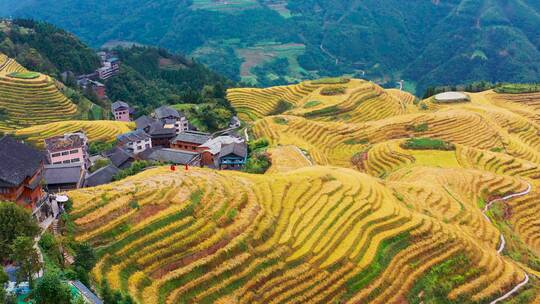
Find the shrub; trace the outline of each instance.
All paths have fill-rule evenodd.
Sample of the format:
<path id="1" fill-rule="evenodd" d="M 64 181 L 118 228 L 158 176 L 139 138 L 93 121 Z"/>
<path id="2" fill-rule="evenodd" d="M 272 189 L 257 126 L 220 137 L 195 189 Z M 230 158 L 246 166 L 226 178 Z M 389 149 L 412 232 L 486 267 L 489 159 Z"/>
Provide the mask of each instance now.
<path id="1" fill-rule="evenodd" d="M 450 151 L 455 150 L 455 145 L 451 143 L 443 141 L 443 140 L 427 138 L 411 138 L 402 144 L 402 147 L 406 149 L 419 150 L 437 150 Z"/>
<path id="2" fill-rule="evenodd" d="M 109 159 L 105 158 L 103 159 L 99 159 L 89 168 L 89 172 L 92 173 L 100 169 L 107 166 L 112 163 L 111 162 Z"/>
<path id="3" fill-rule="evenodd" d="M 288 123 L 288 122 L 285 118 L 281 117 L 276 117 L 273 119 L 275 123 L 283 125 L 287 125 Z"/>
<path id="4" fill-rule="evenodd" d="M 316 106 L 322 103 L 320 101 L 312 100 L 314 101 L 310 101 L 304 104 L 303 108 L 311 108 Z"/>
<path id="5" fill-rule="evenodd" d="M 265 149 L 270 145 L 270 143 L 268 139 L 264 137 L 263 137 L 256 140 L 249 142 L 248 147 L 249 151 L 252 152 L 253 152 Z"/>
<path id="6" fill-rule="evenodd" d="M 152 166 L 158 165 L 159 163 L 151 161 L 144 161 L 138 160 L 134 162 L 133 162 L 129 168 L 121 170 L 113 176 L 113 181 L 117 181 L 125 178 L 129 176 L 135 175 L 141 172 L 145 169 Z"/>
<path id="7" fill-rule="evenodd" d="M 428 131 L 429 127 L 427 123 L 422 123 L 418 125 L 412 125 L 406 126 L 406 130 L 408 131 L 419 132 L 423 132 Z"/>
<path id="8" fill-rule="evenodd" d="M 293 108 L 294 106 L 293 104 L 285 100 L 279 100 L 276 105 L 275 108 L 267 115 L 278 115 L 283 113 Z"/>
<path id="9" fill-rule="evenodd" d="M 14 72 L 7 75 L 12 78 L 25 79 L 34 79 L 39 77 L 40 75 L 39 73 L 33 72 Z"/>
<path id="10" fill-rule="evenodd" d="M 265 152 L 261 153 L 254 153 L 247 161 L 243 171 L 248 173 L 259 174 L 264 174 L 268 169 L 271 165 L 271 160 L 269 154 Z"/>
<path id="11" fill-rule="evenodd" d="M 342 86 L 331 86 L 327 87 L 324 87 L 320 92 L 321 95 L 328 96 L 342 95 L 343 94 L 346 92 L 346 87 Z"/>
<path id="12" fill-rule="evenodd" d="M 514 94 L 533 93 L 540 92 L 540 84 L 502 84 L 495 88 L 495 92 L 505 94 Z"/>
<path id="13" fill-rule="evenodd" d="M 326 77 L 328 78 L 323 78 L 316 80 L 314 80 L 310 83 L 315 84 L 344 84 L 350 82 L 350 78 L 344 77 Z"/>

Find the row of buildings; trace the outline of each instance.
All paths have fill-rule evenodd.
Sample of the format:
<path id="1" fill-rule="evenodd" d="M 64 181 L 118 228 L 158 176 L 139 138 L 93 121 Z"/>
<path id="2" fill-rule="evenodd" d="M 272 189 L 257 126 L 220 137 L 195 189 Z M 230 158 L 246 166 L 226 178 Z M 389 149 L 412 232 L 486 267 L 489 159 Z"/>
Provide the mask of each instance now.
<path id="1" fill-rule="evenodd" d="M 226 132 L 219 136 L 192 130 L 186 116 L 172 108 L 163 106 L 157 109 L 149 116 L 142 116 L 136 120 L 136 130 L 117 137 L 117 146 L 98 155 L 90 155 L 88 139 L 82 131 L 44 139 L 44 151 L 40 151 L 13 138 L 6 136 L 0 138 L 0 200 L 14 201 L 32 210 L 37 218 L 49 216 L 49 210 L 47 210 L 48 194 L 84 187 L 89 187 L 109 183 L 120 170 L 128 168 L 137 160 L 156 161 L 169 164 L 202 167 L 224 170 L 237 170 L 244 166 L 248 156 L 247 144 L 241 136 Z M 91 173 L 89 169 L 101 159 L 108 160 L 109 164 Z"/>
<path id="2" fill-rule="evenodd" d="M 120 69 L 120 60 L 111 52 L 107 52 L 103 51 L 96 54 L 100 57 L 101 63 L 101 67 L 92 73 L 78 76 L 76 78 L 78 86 L 86 90 L 90 89 L 96 94 L 98 98 L 103 99 L 107 98 L 105 85 L 102 82 L 118 74 Z"/>

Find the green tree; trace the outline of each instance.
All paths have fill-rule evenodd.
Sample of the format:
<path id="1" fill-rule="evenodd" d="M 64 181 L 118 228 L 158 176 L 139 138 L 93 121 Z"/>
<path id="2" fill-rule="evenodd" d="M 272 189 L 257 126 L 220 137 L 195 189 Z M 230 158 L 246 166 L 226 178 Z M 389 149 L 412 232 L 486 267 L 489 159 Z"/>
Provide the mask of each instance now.
<path id="1" fill-rule="evenodd" d="M 104 304 L 116 304 L 115 301 L 115 299 L 113 291 L 110 287 L 108 282 L 105 278 L 102 282 L 101 287 L 101 297 L 103 301 Z"/>
<path id="2" fill-rule="evenodd" d="M 3 268 L 4 267 L 0 267 L 0 302 L 2 303 L 4 302 L 6 297 L 6 293 L 4 287 L 4 286 L 8 281 L 9 279 Z"/>
<path id="3" fill-rule="evenodd" d="M 7 257 L 11 256 L 12 252 L 11 246 L 14 240 L 19 236 L 25 236 L 32 239 L 38 234 L 39 228 L 31 216 L 30 212 L 19 206 L 14 203 L 6 202 L 0 202 L 0 257 Z"/>
<path id="4" fill-rule="evenodd" d="M 82 268 L 87 271 L 90 271 L 95 265 L 97 261 L 97 258 L 95 253 L 93 249 L 89 244 L 85 243 L 80 243 L 82 244 L 77 245 L 75 249 L 75 260 L 74 265 Z"/>
<path id="5" fill-rule="evenodd" d="M 28 281 L 32 287 L 33 285 L 33 275 L 41 269 L 41 265 L 38 254 L 34 246 L 34 241 L 32 238 L 24 236 L 18 236 L 14 241 L 11 247 L 12 252 L 11 259 L 17 263 L 19 267 L 17 274 L 17 281 Z"/>
<path id="6" fill-rule="evenodd" d="M 39 280 L 36 287 L 34 291 L 34 297 L 37 304 L 70 304 L 72 299 L 70 289 L 66 283 L 62 281 L 61 275 L 58 271 L 52 270 L 46 272 L 44 276 Z"/>

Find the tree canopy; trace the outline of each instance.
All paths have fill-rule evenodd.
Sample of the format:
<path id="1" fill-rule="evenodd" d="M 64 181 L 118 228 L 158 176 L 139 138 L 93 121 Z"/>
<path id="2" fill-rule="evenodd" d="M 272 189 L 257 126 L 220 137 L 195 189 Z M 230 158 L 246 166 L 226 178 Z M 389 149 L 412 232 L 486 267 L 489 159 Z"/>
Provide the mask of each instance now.
<path id="1" fill-rule="evenodd" d="M 0 202 L 0 257 L 7 258 L 13 253 L 12 246 L 17 237 L 27 237 L 32 239 L 39 233 L 39 228 L 32 217 L 29 211 L 11 202 Z"/>

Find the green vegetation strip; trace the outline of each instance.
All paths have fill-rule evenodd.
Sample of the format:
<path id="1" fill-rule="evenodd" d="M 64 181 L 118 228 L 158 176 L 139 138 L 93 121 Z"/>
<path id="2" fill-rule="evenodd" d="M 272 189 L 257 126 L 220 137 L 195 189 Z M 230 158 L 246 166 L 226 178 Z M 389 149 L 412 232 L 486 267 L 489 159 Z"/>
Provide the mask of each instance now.
<path id="1" fill-rule="evenodd" d="M 25 79 L 35 79 L 39 77 L 40 75 L 39 73 L 35 72 L 14 72 L 7 75 L 12 78 Z"/>
<path id="2" fill-rule="evenodd" d="M 417 150 L 434 150 L 451 151 L 455 150 L 455 145 L 451 143 L 442 140 L 429 138 L 411 138 L 402 144 L 402 147 L 406 149 Z"/>

